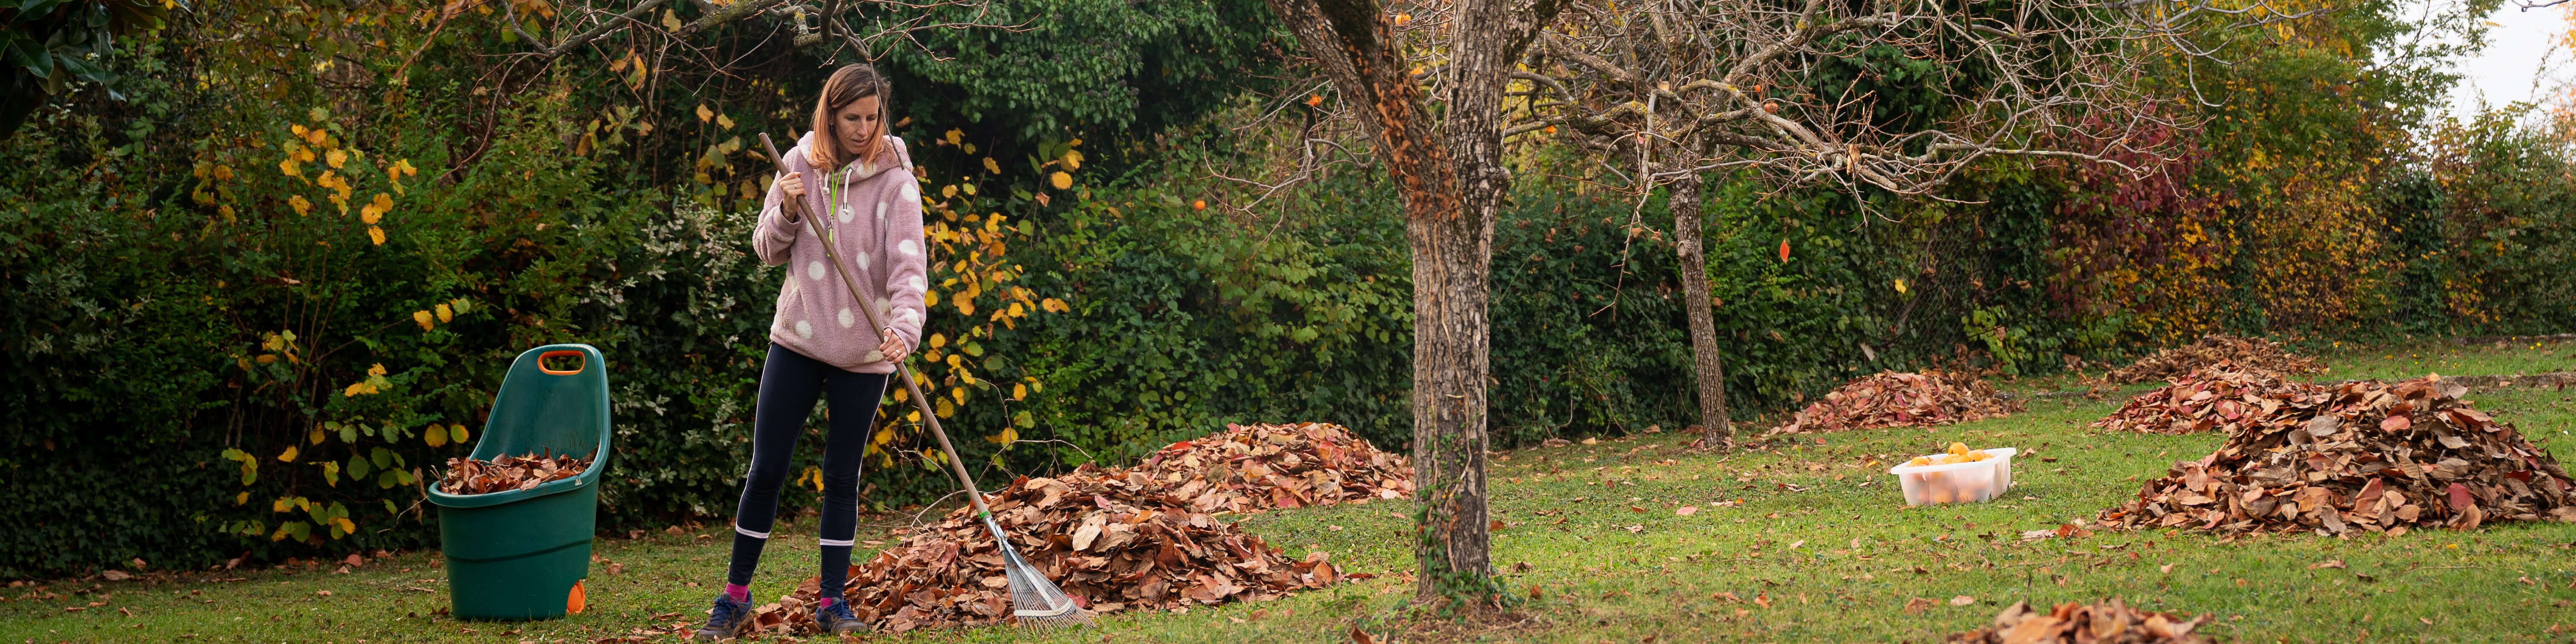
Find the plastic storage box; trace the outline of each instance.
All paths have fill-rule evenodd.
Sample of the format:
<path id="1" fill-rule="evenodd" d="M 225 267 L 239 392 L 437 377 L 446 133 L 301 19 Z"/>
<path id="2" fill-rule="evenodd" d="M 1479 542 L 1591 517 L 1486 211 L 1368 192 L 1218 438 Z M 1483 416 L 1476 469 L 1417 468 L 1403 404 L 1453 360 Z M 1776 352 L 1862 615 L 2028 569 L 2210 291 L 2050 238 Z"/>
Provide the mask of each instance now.
<path id="1" fill-rule="evenodd" d="M 2006 447 L 1980 450 L 1994 457 L 1987 460 L 1962 463 L 1919 466 L 1898 466 L 1890 469 L 1889 473 L 1898 476 L 1907 505 L 1922 505 L 1944 503 L 1985 502 L 2001 495 L 2012 483 L 2012 459 L 2018 449 Z M 1939 457 L 1943 454 L 1932 454 L 1925 457 Z"/>

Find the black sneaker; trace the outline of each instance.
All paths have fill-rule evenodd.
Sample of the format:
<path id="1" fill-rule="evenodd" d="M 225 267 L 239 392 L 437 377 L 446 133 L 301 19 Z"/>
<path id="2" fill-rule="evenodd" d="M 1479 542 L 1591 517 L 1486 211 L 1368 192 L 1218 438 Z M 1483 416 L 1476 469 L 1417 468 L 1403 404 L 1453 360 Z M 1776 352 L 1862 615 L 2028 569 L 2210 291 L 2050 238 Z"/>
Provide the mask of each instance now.
<path id="1" fill-rule="evenodd" d="M 704 626 L 690 638 L 699 641 L 716 641 L 732 639 L 740 636 L 752 623 L 752 606 L 747 602 L 736 602 L 720 592 L 717 596 Z"/>
<path id="2" fill-rule="evenodd" d="M 816 610 L 815 621 L 825 634 L 836 635 L 864 632 L 867 628 L 855 615 L 844 600 L 835 599 L 829 607 L 821 607 Z"/>

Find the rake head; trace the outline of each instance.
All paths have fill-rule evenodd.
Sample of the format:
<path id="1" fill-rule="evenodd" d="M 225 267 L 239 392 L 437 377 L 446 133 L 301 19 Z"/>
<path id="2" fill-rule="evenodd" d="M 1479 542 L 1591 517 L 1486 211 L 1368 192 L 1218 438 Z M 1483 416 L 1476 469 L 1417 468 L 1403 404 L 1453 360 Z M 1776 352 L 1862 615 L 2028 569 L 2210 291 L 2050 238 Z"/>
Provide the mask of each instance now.
<path id="1" fill-rule="evenodd" d="M 999 526 L 988 514 L 982 518 L 994 535 L 1004 558 L 1004 570 L 1013 599 L 1013 613 L 1019 627 L 1042 630 L 1087 626 L 1093 624 L 1093 613 L 1079 606 L 1018 553 Z"/>

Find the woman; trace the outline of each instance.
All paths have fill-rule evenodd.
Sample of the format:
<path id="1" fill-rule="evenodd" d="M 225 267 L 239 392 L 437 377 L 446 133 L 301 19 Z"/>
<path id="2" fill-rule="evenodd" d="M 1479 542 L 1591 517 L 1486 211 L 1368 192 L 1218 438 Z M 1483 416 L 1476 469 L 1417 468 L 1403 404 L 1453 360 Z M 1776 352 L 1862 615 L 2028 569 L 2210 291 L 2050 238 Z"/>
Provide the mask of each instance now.
<path id="1" fill-rule="evenodd" d="M 856 522 L 860 468 L 878 403 L 896 366 L 917 342 L 924 312 L 925 263 L 919 192 L 902 139 L 886 134 L 887 85 L 870 65 L 850 65 L 835 71 L 825 83 L 813 114 L 813 129 L 784 155 L 789 172 L 773 183 L 757 227 L 754 248 L 765 264 L 790 266 L 777 301 L 755 412 L 752 460 L 735 517 L 735 537 L 727 582 L 697 639 L 716 640 L 738 636 L 752 620 L 747 585 L 772 528 L 792 452 L 818 397 L 827 397 L 831 411 L 822 464 L 821 593 L 815 619 L 828 634 L 864 629 L 840 597 L 846 579 Z M 781 205 L 789 198 L 802 199 L 824 232 L 820 238 Z M 885 327 L 872 329 L 858 306 L 871 306 Z M 853 301 L 841 271 L 854 280 L 867 303 Z M 823 248 L 831 243 L 843 265 L 835 271 Z"/>

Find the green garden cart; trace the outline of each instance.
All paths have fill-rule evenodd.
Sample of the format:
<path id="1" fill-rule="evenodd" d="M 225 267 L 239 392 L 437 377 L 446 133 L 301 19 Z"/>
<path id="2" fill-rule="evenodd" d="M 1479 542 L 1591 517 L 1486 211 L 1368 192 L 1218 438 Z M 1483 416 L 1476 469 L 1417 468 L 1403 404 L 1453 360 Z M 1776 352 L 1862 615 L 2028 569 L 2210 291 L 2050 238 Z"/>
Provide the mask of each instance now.
<path id="1" fill-rule="evenodd" d="M 608 466 L 611 436 L 606 363 L 596 348 L 581 344 L 555 344 L 528 350 L 513 360 L 470 458 L 489 461 L 507 455 L 540 454 L 590 456 L 593 464 L 579 474 L 526 489 L 467 495 L 446 494 L 431 484 L 428 499 L 439 508 L 441 545 L 448 574 L 452 616 L 472 620 L 527 620 L 556 618 L 581 611 L 586 601 L 582 581 L 588 576 L 601 476 Z"/>

